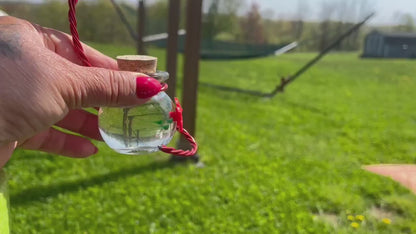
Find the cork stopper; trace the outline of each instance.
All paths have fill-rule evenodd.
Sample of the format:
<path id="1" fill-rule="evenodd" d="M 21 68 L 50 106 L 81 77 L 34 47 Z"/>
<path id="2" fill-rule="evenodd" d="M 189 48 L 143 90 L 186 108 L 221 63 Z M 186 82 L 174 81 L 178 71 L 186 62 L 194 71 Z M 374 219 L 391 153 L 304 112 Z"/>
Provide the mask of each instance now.
<path id="1" fill-rule="evenodd" d="M 116 57 L 119 69 L 124 71 L 141 72 L 139 73 L 151 74 L 156 72 L 157 64 L 157 58 L 155 57 L 144 55 L 121 55 L 123 56 L 118 56 Z"/>

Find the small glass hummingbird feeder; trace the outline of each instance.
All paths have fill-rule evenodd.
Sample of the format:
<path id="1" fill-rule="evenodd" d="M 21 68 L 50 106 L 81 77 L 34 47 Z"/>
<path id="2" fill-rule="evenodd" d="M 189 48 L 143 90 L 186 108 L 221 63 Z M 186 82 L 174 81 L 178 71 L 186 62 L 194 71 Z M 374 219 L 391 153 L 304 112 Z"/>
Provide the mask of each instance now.
<path id="1" fill-rule="evenodd" d="M 98 115 L 99 129 L 103 139 L 109 147 L 122 154 L 138 154 L 154 152 L 159 150 L 169 154 L 186 157 L 195 155 L 197 151 L 198 146 L 194 138 L 183 128 L 182 109 L 176 97 L 174 103 L 164 91 L 167 89 L 167 85 L 163 84 L 160 92 L 143 105 L 134 107 L 116 108 L 110 108 L 106 107 L 100 108 Z M 156 79 L 161 83 L 167 80 L 169 76 L 168 72 L 156 71 L 157 63 L 157 58 L 149 56 L 133 55 L 117 56 L 117 62 L 120 70 L 130 71 L 143 73 Z M 77 29 L 76 11 L 75 8 L 78 0 L 68 0 L 69 8 L 68 16 L 72 38 L 74 51 L 85 66 L 92 66 L 84 51 Z M 171 141 L 175 132 L 175 130 L 179 132 L 187 139 L 191 146 L 191 150 L 183 150 L 165 146 Z"/>
<path id="2" fill-rule="evenodd" d="M 182 119 L 181 107 L 176 99 L 174 104 L 169 96 L 163 91 L 161 91 L 144 104 L 136 107 L 116 108 L 105 107 L 100 109 L 99 114 L 99 130 L 102 137 L 109 147 L 118 152 L 124 154 L 131 154 L 133 155 L 154 152 L 160 150 L 175 154 L 175 150 L 166 150 L 171 148 L 165 147 L 171 140 L 176 130 L 183 131 L 182 124 Z M 157 58 L 149 56 L 133 55 L 118 56 L 117 60 L 120 70 L 140 72 L 150 76 L 162 83 L 166 81 L 170 76 L 167 72 L 156 70 L 157 62 Z M 168 85 L 162 84 L 162 90 L 166 89 Z M 178 127 L 177 122 L 180 122 Z"/>

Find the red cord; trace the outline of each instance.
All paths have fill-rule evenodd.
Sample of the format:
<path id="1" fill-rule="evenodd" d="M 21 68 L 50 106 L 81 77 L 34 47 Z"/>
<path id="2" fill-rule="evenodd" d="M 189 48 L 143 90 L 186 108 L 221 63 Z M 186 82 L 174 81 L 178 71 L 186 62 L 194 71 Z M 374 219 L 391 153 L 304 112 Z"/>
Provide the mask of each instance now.
<path id="1" fill-rule="evenodd" d="M 80 41 L 79 36 L 77 29 L 76 11 L 75 7 L 78 1 L 79 0 L 68 0 L 69 10 L 68 15 L 70 26 L 70 30 L 72 35 L 73 43 L 73 47 L 76 53 L 84 65 L 90 67 L 92 66 L 85 54 L 82 45 Z"/>
<path id="2" fill-rule="evenodd" d="M 183 127 L 183 117 L 182 112 L 183 110 L 180 104 L 178 99 L 175 97 L 175 104 L 176 106 L 175 111 L 170 113 L 170 117 L 175 121 L 177 125 L 176 130 L 180 132 L 188 141 L 192 147 L 192 148 L 193 149 L 184 151 L 185 150 L 178 150 L 171 147 L 163 146 L 158 148 L 163 152 L 175 155 L 186 157 L 192 156 L 196 154 L 198 147 L 198 146 L 195 140 Z"/>
<path id="3" fill-rule="evenodd" d="M 175 104 L 176 106 L 175 111 L 170 113 L 170 117 L 177 123 L 177 129 L 189 142 L 192 147 L 192 150 L 184 150 L 176 149 L 172 147 L 162 146 L 158 148 L 163 152 L 179 156 L 187 157 L 195 155 L 197 151 L 198 146 L 195 140 L 183 127 L 182 107 L 181 107 L 179 102 L 177 98 L 175 98 Z M 74 50 L 82 62 L 84 66 L 92 67 L 92 66 L 85 54 L 81 43 L 77 29 L 76 12 L 75 7 L 79 0 L 68 0 L 69 10 L 68 15 L 73 42 L 73 46 Z M 167 88 L 167 84 L 163 84 L 161 91 L 165 91 Z"/>
<path id="4" fill-rule="evenodd" d="M 167 83 L 163 83 L 161 89 L 161 91 L 166 91 L 168 88 L 168 84 Z"/>

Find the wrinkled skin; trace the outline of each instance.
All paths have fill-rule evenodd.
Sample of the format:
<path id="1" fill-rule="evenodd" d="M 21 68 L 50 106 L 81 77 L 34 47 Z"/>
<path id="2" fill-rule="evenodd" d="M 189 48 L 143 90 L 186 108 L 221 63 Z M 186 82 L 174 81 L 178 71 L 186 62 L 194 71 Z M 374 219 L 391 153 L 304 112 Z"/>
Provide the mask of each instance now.
<path id="1" fill-rule="evenodd" d="M 0 168 L 7 162 L 16 143 L 18 147 L 26 149 L 37 150 L 73 157 L 85 157 L 96 153 L 97 149 L 87 138 L 64 133 L 51 127 L 55 125 L 90 138 L 100 140 L 100 135 L 98 131 L 97 116 L 84 111 L 82 107 L 119 106 L 139 105 L 147 101 L 136 97 L 136 77 L 143 75 L 136 73 L 115 71 L 117 67 L 116 61 L 85 45 L 84 50 L 94 68 L 83 66 L 72 48 L 71 37 L 65 33 L 35 25 L 23 20 L 12 17 L 0 17 Z"/>

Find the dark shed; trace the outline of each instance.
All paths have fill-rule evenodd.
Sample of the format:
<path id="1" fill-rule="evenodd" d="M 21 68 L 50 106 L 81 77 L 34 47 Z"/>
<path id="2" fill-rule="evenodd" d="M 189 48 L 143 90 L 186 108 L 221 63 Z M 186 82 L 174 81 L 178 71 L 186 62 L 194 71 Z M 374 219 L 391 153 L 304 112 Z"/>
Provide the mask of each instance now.
<path id="1" fill-rule="evenodd" d="M 366 36 L 365 40 L 364 51 L 362 57 L 388 58 L 416 58 L 416 34 L 412 33 L 386 33 L 374 31 Z"/>

